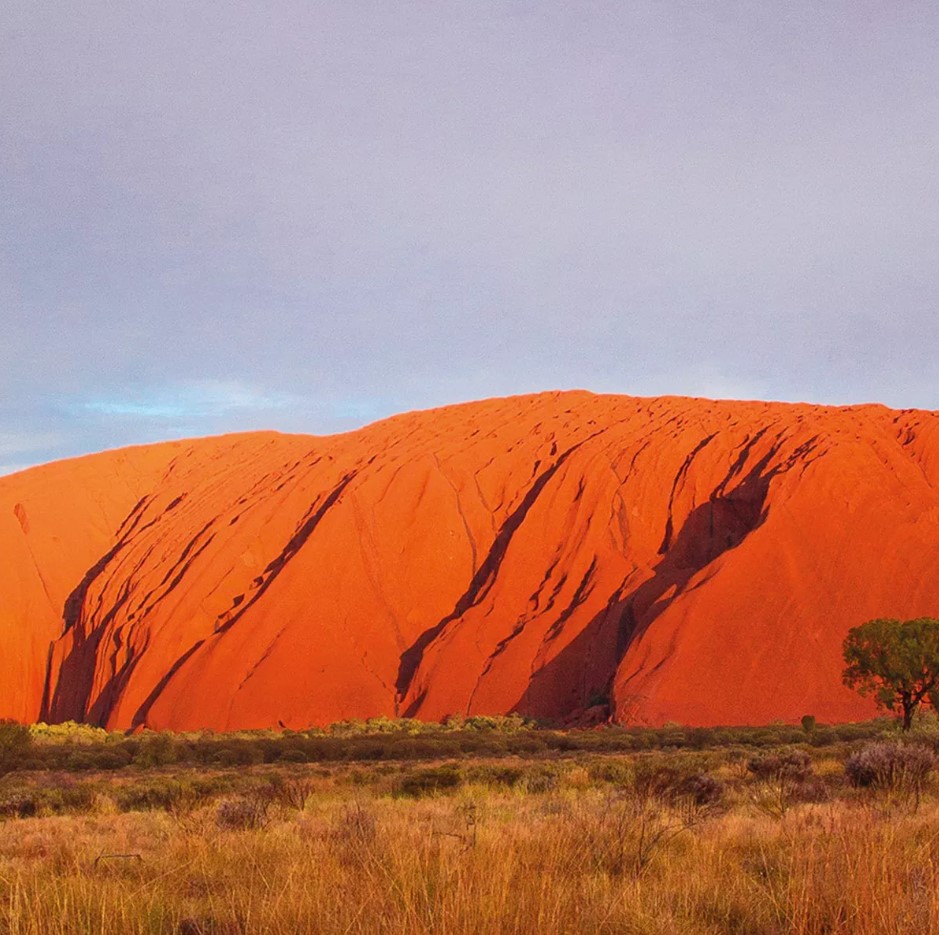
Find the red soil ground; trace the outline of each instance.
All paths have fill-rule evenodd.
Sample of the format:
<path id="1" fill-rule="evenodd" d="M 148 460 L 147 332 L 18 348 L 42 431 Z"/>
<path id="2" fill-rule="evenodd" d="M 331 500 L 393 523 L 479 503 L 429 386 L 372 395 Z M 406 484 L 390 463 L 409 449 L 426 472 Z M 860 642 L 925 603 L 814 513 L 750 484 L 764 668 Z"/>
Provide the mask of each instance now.
<path id="1" fill-rule="evenodd" d="M 490 400 L 395 417 L 346 435 L 324 438 L 255 433 L 127 449 L 52 464 L 0 479 L 0 717 L 85 720 L 114 728 L 299 727 L 379 714 L 437 719 L 450 713 L 521 713 L 576 720 L 605 698 L 615 719 L 630 723 L 759 723 L 814 714 L 822 721 L 868 718 L 874 708 L 841 685 L 841 643 L 848 628 L 871 617 L 936 615 L 939 605 L 939 413 L 667 398 L 642 399 L 573 392 Z"/>

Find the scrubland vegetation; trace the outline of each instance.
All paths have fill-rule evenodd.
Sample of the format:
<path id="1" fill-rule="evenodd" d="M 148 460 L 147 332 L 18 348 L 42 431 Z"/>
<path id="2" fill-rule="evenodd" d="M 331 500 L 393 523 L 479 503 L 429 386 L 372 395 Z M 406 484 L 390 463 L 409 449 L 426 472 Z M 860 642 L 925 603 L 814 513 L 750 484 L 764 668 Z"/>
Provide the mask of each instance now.
<path id="1" fill-rule="evenodd" d="M 741 933 L 939 933 L 939 781 L 935 770 L 939 728 L 925 717 L 903 738 L 886 719 L 861 725 L 711 729 L 549 731 L 510 718 L 462 720 L 445 726 L 379 721 L 308 732 L 123 736 L 72 725 L 24 729 L 0 724 L 0 904 L 0 934 L 114 933 L 489 933 Z"/>

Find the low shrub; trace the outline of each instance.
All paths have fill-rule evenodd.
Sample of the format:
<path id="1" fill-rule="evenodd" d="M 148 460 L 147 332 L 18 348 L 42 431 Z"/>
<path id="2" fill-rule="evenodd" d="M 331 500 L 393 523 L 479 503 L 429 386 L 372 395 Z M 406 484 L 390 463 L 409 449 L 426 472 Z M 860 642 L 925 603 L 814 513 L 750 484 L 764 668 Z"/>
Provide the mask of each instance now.
<path id="1" fill-rule="evenodd" d="M 812 760 L 804 750 L 791 749 L 752 758 L 747 762 L 747 770 L 754 780 L 756 788 L 751 793 L 752 800 L 759 809 L 775 818 L 782 818 L 791 806 L 799 802 L 812 801 L 822 787 L 814 781 Z"/>
<path id="2" fill-rule="evenodd" d="M 633 776 L 632 789 L 638 795 L 645 798 L 658 798 L 664 800 L 673 798 L 680 783 L 685 779 L 685 775 L 678 766 L 667 763 L 657 757 L 653 759 L 637 759 L 633 768 Z"/>
<path id="3" fill-rule="evenodd" d="M 845 773 L 852 786 L 888 791 L 917 790 L 921 789 L 936 766 L 936 756 L 931 749 L 920 744 L 881 741 L 868 744 L 849 757 L 845 763 Z"/>
<path id="4" fill-rule="evenodd" d="M 192 784 L 183 779 L 166 778 L 147 783 L 136 781 L 119 787 L 116 791 L 116 804 L 121 811 L 137 811 L 160 810 L 179 812 L 190 810 L 196 803 L 200 795 Z"/>
<path id="5" fill-rule="evenodd" d="M 530 726 L 530 722 L 518 714 L 511 714 L 504 716 L 474 715 L 464 718 L 458 729 L 467 730 L 497 731 L 507 733 L 514 733 Z"/>
<path id="6" fill-rule="evenodd" d="M 0 776 L 18 767 L 21 760 L 27 752 L 32 742 L 32 736 L 29 727 L 12 720 L 0 720 Z"/>
<path id="7" fill-rule="evenodd" d="M 264 762 L 264 751 L 258 743 L 242 739 L 214 741 L 210 762 L 220 766 L 241 766 L 258 765 Z"/>
<path id="8" fill-rule="evenodd" d="M 285 778 L 275 774 L 271 779 L 270 792 L 271 799 L 279 805 L 302 812 L 313 792 L 314 787 L 312 781 L 306 778 L 295 777 Z"/>
<path id="9" fill-rule="evenodd" d="M 9 792 L 0 797 L 0 820 L 12 818 L 26 818 L 35 816 L 39 810 L 39 806 L 35 797 L 27 792 L 18 791 L 16 792 Z"/>
<path id="10" fill-rule="evenodd" d="M 262 828 L 267 824 L 269 808 L 271 803 L 269 797 L 253 794 L 239 796 L 226 799 L 219 803 L 216 812 L 216 822 L 219 828 L 230 831 L 251 830 Z"/>
<path id="11" fill-rule="evenodd" d="M 525 771 L 522 767 L 488 764 L 478 764 L 467 769 L 465 776 L 466 781 L 492 786 L 514 787 L 521 783 L 525 775 Z"/>
<path id="12" fill-rule="evenodd" d="M 559 776 L 557 770 L 547 765 L 528 771 L 524 781 L 525 791 L 532 794 L 541 794 L 555 791 L 559 784 Z"/>
<path id="13" fill-rule="evenodd" d="M 677 785 L 676 790 L 679 797 L 690 799 L 694 805 L 704 807 L 713 807 L 719 805 L 725 796 L 725 785 L 719 778 L 706 774 L 695 774 L 685 778 Z"/>
<path id="14" fill-rule="evenodd" d="M 833 793 L 832 787 L 820 777 L 815 775 L 808 775 L 804 779 L 794 782 L 788 791 L 792 802 L 813 803 L 820 803 L 830 801 Z"/>
<path id="15" fill-rule="evenodd" d="M 593 782 L 610 784 L 617 786 L 626 786 L 632 777 L 632 771 L 629 765 L 625 760 L 617 759 L 602 759 L 590 763 L 587 768 L 589 777 Z"/>
<path id="16" fill-rule="evenodd" d="M 94 808 L 98 791 L 97 787 L 89 782 L 77 782 L 64 784 L 59 791 L 61 796 L 62 810 L 71 813 L 83 814 L 89 812 Z"/>
<path id="17" fill-rule="evenodd" d="M 343 808 L 331 826 L 329 836 L 333 843 L 343 848 L 358 852 L 371 847 L 376 837 L 377 831 L 377 819 L 371 810 L 356 802 Z"/>
<path id="18" fill-rule="evenodd" d="M 769 781 L 778 781 L 785 780 L 793 782 L 800 782 L 806 780 L 812 772 L 812 761 L 808 754 L 801 750 L 791 750 L 761 756 L 750 759 L 747 764 L 748 771 L 756 780 Z"/>
<path id="19" fill-rule="evenodd" d="M 180 757 L 182 744 L 171 733 L 164 732 L 160 733 L 145 733 L 140 737 L 133 762 L 135 766 L 146 769 L 174 764 Z"/>
<path id="20" fill-rule="evenodd" d="M 641 796 L 658 798 L 664 801 L 672 800 L 685 794 L 683 790 L 686 784 L 703 775 L 709 774 L 716 764 L 715 758 L 708 754 L 690 751 L 681 753 L 676 752 L 658 753 L 638 757 L 632 761 L 632 787 L 634 792 Z"/>
<path id="21" fill-rule="evenodd" d="M 418 798 L 455 790 L 463 783 L 463 776 L 457 764 L 444 764 L 440 766 L 411 771 L 400 778 L 395 789 L 398 795 Z"/>

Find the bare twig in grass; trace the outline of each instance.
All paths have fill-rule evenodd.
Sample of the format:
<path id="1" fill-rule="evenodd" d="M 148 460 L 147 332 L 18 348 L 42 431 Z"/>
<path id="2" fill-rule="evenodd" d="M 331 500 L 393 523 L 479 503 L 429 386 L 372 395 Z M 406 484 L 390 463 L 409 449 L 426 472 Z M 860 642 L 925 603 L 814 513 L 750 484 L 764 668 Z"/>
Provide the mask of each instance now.
<path id="1" fill-rule="evenodd" d="M 100 862 L 112 860 L 133 860 L 143 862 L 143 856 L 138 853 L 103 853 L 94 858 L 93 867 L 97 868 Z"/>
<path id="2" fill-rule="evenodd" d="M 436 830 L 432 833 L 436 836 L 451 837 L 461 842 L 463 846 L 460 855 L 476 848 L 478 839 L 477 805 L 471 802 L 460 806 L 459 813 L 464 827 L 460 832 Z"/>
<path id="3" fill-rule="evenodd" d="M 680 787 L 665 789 L 644 786 L 636 789 L 611 794 L 592 826 L 585 827 L 589 850 L 598 866 L 615 876 L 630 872 L 639 877 L 644 873 L 656 853 L 676 837 L 697 827 L 720 812 L 720 798 L 713 794 L 695 796 L 692 792 L 680 792 Z"/>

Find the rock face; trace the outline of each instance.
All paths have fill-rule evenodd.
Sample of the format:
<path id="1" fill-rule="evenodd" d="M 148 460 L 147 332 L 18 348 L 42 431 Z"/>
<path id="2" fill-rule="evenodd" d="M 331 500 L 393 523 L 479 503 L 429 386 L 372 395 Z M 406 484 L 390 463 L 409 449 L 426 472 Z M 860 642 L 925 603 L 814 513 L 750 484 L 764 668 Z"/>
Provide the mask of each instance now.
<path id="1" fill-rule="evenodd" d="M 0 481 L 0 718 L 84 720 L 114 728 L 293 727 L 382 714 L 438 719 L 450 713 L 521 713 L 571 720 L 605 704 L 614 720 L 627 723 L 743 724 L 814 715 L 825 721 L 868 717 L 874 708 L 841 685 L 841 643 L 848 628 L 871 617 L 939 615 L 939 413 L 665 398 L 642 399 L 571 392 L 499 399 L 397 416 L 350 434 L 325 438 L 254 433 L 128 449 L 47 465 Z"/>

